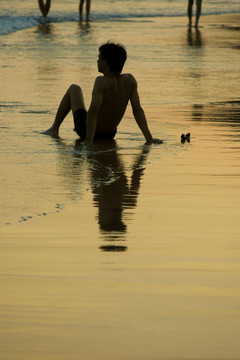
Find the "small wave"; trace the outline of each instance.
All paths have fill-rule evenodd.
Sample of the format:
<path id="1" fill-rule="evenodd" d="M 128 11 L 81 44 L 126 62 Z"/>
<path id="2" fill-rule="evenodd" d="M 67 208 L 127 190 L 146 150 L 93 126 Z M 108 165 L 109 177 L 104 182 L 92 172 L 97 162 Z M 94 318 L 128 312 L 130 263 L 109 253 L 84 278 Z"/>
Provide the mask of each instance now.
<path id="1" fill-rule="evenodd" d="M 0 102 L 0 108 L 14 108 L 23 106 L 23 103 L 19 102 L 15 101 L 17 102 Z"/>
<path id="2" fill-rule="evenodd" d="M 6 35 L 14 32 L 20 30 L 22 30 L 36 26 L 40 23 L 38 19 L 33 17 L 19 16 L 0 16 L 0 35 Z"/>
<path id="3" fill-rule="evenodd" d="M 213 105 L 235 105 L 239 106 L 240 104 L 240 99 L 239 100 L 235 100 L 223 101 L 211 102 L 208 104 Z"/>
<path id="4" fill-rule="evenodd" d="M 59 12 L 55 12 L 50 14 L 46 19 L 42 16 L 26 15 L 19 16 L 1 15 L 0 18 L 0 35 L 7 35 L 20 30 L 24 30 L 30 28 L 43 24 L 50 23 L 75 22 L 79 20 L 79 16 L 77 12 L 71 13 L 67 13 L 63 14 Z M 95 11 L 91 12 L 91 17 L 92 21 L 114 21 L 132 19 L 157 18 L 158 17 L 179 17 L 186 16 L 186 9 L 181 7 L 171 9 L 169 8 L 162 8 L 154 9 L 150 11 L 143 8 L 137 9 L 126 9 L 126 11 L 108 11 L 103 13 Z M 238 13 L 240 10 L 238 9 L 223 9 L 220 11 L 214 8 L 213 9 L 205 10 L 202 15 L 212 15 L 232 13 Z"/>
<path id="5" fill-rule="evenodd" d="M 48 114 L 51 112 L 48 110 L 34 110 L 36 111 L 32 110 L 22 110 L 24 111 L 20 111 L 20 113 L 27 114 Z"/>

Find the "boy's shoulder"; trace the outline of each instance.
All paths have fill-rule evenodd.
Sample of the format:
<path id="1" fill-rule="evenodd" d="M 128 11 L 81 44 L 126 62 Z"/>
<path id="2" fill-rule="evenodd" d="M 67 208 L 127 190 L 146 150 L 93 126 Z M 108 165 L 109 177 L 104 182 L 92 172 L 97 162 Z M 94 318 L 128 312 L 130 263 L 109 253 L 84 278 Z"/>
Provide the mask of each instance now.
<path id="1" fill-rule="evenodd" d="M 123 77 L 123 80 L 125 84 L 128 84 L 126 85 L 132 88 L 136 87 L 137 83 L 137 82 L 135 78 L 132 74 L 128 73 L 125 74 L 119 75 Z"/>
<path id="2" fill-rule="evenodd" d="M 124 73 L 126 74 L 119 75 L 125 78 L 127 80 L 131 82 L 134 81 L 136 81 L 133 75 L 129 73 Z"/>
<path id="3" fill-rule="evenodd" d="M 120 74 L 119 77 L 122 78 L 123 78 L 130 81 L 136 81 L 134 76 L 132 74 L 128 73 L 123 73 L 125 74 Z M 95 82 L 99 82 L 97 83 L 103 82 L 107 80 L 109 80 L 109 78 L 108 77 L 103 75 L 100 75 L 96 77 Z"/>
<path id="4" fill-rule="evenodd" d="M 109 77 L 105 76 L 97 76 L 95 80 L 94 87 L 95 90 L 103 91 L 110 86 L 111 86 L 113 79 Z M 119 78 L 120 82 L 126 84 L 124 85 L 131 88 L 135 88 L 137 85 L 137 84 L 136 80 L 132 74 L 128 73 L 124 73 L 124 74 L 119 75 Z"/>

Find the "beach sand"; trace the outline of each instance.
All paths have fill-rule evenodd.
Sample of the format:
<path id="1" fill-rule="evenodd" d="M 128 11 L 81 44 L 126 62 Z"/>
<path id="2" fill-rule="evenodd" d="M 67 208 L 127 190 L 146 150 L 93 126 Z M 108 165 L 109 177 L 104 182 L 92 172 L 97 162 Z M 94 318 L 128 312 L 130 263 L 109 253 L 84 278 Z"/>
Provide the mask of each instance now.
<path id="1" fill-rule="evenodd" d="M 28 221 L 0 227 L 0 319 L 0 360 L 80 360 L 158 360 L 209 359 L 240 360 L 239 332 L 240 326 L 240 268 L 239 183 L 240 113 L 238 100 L 207 104 L 146 106 L 145 111 L 150 120 L 154 134 L 159 127 L 159 118 L 168 124 L 168 134 L 163 134 L 164 144 L 160 146 L 143 147 L 142 143 L 130 154 L 124 148 L 125 141 L 117 140 L 120 144 L 117 149 L 100 155 L 94 155 L 92 160 L 101 166 L 90 174 L 95 180 L 104 176 L 106 164 L 117 164 L 121 169 L 117 180 L 108 182 L 99 189 L 90 181 L 83 197 L 78 201 L 71 203 L 58 213 L 34 218 Z M 239 15 L 201 17 L 201 24 L 212 22 L 229 25 L 238 22 Z M 81 160 L 76 157 L 63 165 L 61 172 L 71 169 Z M 191 132 L 191 142 L 182 144 L 179 139 L 182 132 Z"/>

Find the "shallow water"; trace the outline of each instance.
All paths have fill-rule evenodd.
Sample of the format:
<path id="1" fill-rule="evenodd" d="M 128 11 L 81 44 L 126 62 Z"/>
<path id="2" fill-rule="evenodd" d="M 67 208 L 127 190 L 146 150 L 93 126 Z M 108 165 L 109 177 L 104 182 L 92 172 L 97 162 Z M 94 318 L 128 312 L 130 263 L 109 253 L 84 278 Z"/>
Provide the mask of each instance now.
<path id="1" fill-rule="evenodd" d="M 200 31 L 189 33 L 186 28 L 186 18 L 176 18 L 93 22 L 88 28 L 72 21 L 45 24 L 1 37 L 0 81 L 0 134 L 1 170 L 0 175 L 1 221 L 1 227 L 0 276 L 1 280 L 0 293 L 0 358 L 7 360 L 70 359 L 105 360 L 204 359 L 239 360 L 239 257 L 239 175 L 240 116 L 239 107 L 239 26 L 222 18 L 209 23 L 203 16 Z M 74 133 L 71 115 L 66 119 L 60 132 L 61 138 L 56 140 L 40 134 L 53 120 L 58 103 L 69 84 L 76 82 L 82 84 L 88 106 L 93 82 L 96 75 L 96 57 L 99 44 L 109 38 L 109 34 L 117 40 L 126 44 L 129 55 L 125 70 L 136 74 L 143 105 L 153 134 L 164 139 L 164 145 L 146 147 L 129 109 L 118 131 L 116 141 L 107 146 L 96 145 L 89 152 L 81 148 Z M 180 143 L 180 134 L 191 132 L 191 142 Z"/>
<path id="2" fill-rule="evenodd" d="M 55 149 L 50 156 L 54 161 L 55 181 L 62 181 L 55 189 L 66 190 L 66 195 L 77 185 L 85 186 L 84 197 L 56 215 L 47 216 L 27 223 L 1 227 L 1 247 L 0 332 L 2 341 L 0 353 L 5 360 L 71 359 L 108 360 L 203 359 L 239 360 L 239 260 L 240 256 L 239 237 L 239 175 L 240 119 L 239 102 L 221 103 L 186 106 L 171 106 L 171 117 L 168 106 L 146 107 L 146 112 L 151 112 L 153 129 L 160 116 L 166 116 L 167 140 L 163 146 L 144 147 L 140 142 L 140 135 L 132 136 L 134 130 L 121 132 L 115 143 L 85 154 L 72 139 L 56 141 L 44 138 Z M 191 142 L 182 144 L 177 134 L 183 129 L 191 132 Z M 50 162 L 46 168 L 51 171 Z"/>
<path id="3" fill-rule="evenodd" d="M 172 106 L 187 104 L 196 104 L 197 110 L 211 102 L 220 101 L 224 102 L 239 100 L 239 30 L 232 25 L 228 27 L 218 24 L 206 25 L 197 32 L 193 30 L 189 32 L 185 27 L 185 19 L 177 18 L 173 23 L 167 19 L 152 19 L 93 23 L 88 26 L 72 23 L 56 24 L 52 23 L 40 25 L 31 29 L 20 31 L 1 37 L 1 58 L 0 63 L 1 79 L 0 92 L 1 123 L 0 127 L 1 175 L 0 179 L 1 189 L 1 224 L 21 221 L 61 210 L 70 201 L 78 200 L 89 187 L 85 161 L 80 160 L 81 166 L 77 167 L 78 177 L 73 179 L 66 185 L 65 172 L 59 171 L 59 162 L 67 163 L 74 156 L 85 159 L 88 155 L 81 149 L 75 149 L 76 137 L 72 130 L 73 126 L 70 114 L 59 132 L 63 140 L 55 141 L 39 134 L 52 123 L 59 102 L 65 90 L 72 83 L 78 83 L 82 85 L 88 107 L 93 82 L 97 75 L 96 66 L 97 51 L 99 44 L 107 40 L 110 34 L 113 39 L 127 44 L 128 56 L 125 71 L 133 73 L 138 80 L 143 107 L 151 107 L 147 114 L 153 135 L 164 138 L 167 144 L 162 146 L 161 155 L 154 149 L 148 161 L 152 162 L 152 155 L 158 162 L 163 154 L 170 157 L 174 156 L 174 144 L 184 130 L 176 112 L 176 119 L 166 120 L 162 117 L 153 117 L 153 107 L 169 105 L 170 112 Z M 116 146 L 118 151 L 124 148 L 131 162 L 132 153 L 138 152 L 144 143 L 142 137 L 133 121 L 130 109 L 128 109 L 125 119 L 119 127 Z M 126 145 L 130 136 L 132 142 Z M 81 187 L 78 185 L 81 178 Z"/>

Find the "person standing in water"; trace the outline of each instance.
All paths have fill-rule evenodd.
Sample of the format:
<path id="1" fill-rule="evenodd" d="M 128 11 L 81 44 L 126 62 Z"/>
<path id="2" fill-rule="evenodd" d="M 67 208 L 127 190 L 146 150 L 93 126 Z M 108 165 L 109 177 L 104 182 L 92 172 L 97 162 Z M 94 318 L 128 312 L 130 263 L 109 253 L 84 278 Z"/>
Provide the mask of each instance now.
<path id="1" fill-rule="evenodd" d="M 90 10 L 91 0 L 86 0 L 86 22 L 90 21 L 89 20 Z M 83 8 L 85 0 L 80 0 L 79 7 L 80 22 L 81 21 L 83 21 Z"/>
<path id="2" fill-rule="evenodd" d="M 199 20 L 201 14 L 202 0 L 196 0 L 196 15 L 195 24 L 195 28 L 198 28 L 198 24 Z M 194 2 L 194 0 L 188 0 L 188 14 L 189 22 L 188 27 L 192 27 L 192 10 Z"/>
<path id="3" fill-rule="evenodd" d="M 44 17 L 47 17 L 47 15 L 50 9 L 51 4 L 51 0 L 47 0 L 46 3 L 46 4 L 42 1 L 44 0 L 38 0 L 39 7 Z"/>

